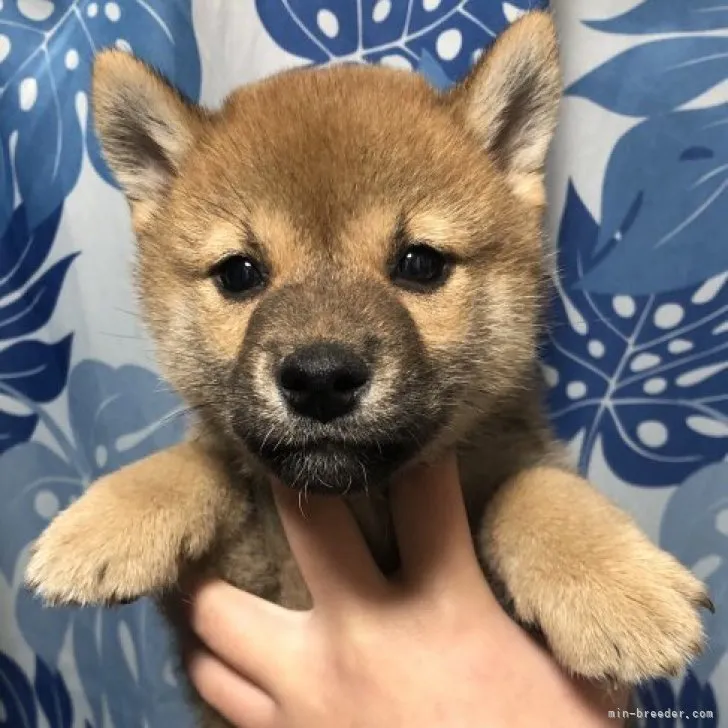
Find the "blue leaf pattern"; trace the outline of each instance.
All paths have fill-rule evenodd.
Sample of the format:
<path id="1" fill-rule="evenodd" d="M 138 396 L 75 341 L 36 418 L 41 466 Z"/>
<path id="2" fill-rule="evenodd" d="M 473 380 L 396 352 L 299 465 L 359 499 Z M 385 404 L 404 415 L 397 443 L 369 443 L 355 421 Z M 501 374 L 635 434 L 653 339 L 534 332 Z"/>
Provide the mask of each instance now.
<path id="1" fill-rule="evenodd" d="M 9 450 L 2 458 L 3 471 L 13 476 L 0 478 L 0 496 L 3 506 L 0 516 L 0 527 L 2 531 L 2 549 L 0 553 L 0 570 L 8 581 L 12 581 L 19 555 L 29 542 L 39 534 L 58 510 L 66 507 L 83 492 L 84 484 L 77 470 L 44 445 L 37 442 L 29 442 Z"/>
<path id="2" fill-rule="evenodd" d="M 634 7 L 621 15 L 604 20 L 587 21 L 587 25 L 602 32 L 639 35 L 664 33 L 718 30 L 728 26 L 728 6 L 718 0 L 671 0 L 667 3 L 662 0 L 643 0 Z"/>
<path id="3" fill-rule="evenodd" d="M 124 366 L 116 369 L 96 361 L 84 361 L 75 367 L 69 379 L 68 390 L 70 422 L 87 477 L 93 480 L 108 472 L 114 471 L 147 455 L 157 449 L 167 447 L 181 439 L 184 427 L 180 400 L 151 372 L 138 366 Z M 134 401 L 134 408 L 128 405 Z"/>
<path id="4" fill-rule="evenodd" d="M 180 689 L 173 672 L 176 663 L 168 644 L 168 633 L 151 601 L 145 599 L 130 605 L 110 609 L 45 609 L 25 591 L 18 596 L 18 620 L 31 648 L 51 664 L 56 664 L 63 644 L 70 634 L 72 653 L 91 711 L 93 725 L 104 725 L 104 713 L 108 711 L 113 725 L 125 728 L 143 728 L 147 726 L 168 726 L 172 728 L 191 728 L 191 712 L 181 700 Z"/>
<path id="5" fill-rule="evenodd" d="M 51 670 L 40 658 L 36 657 L 35 690 L 38 701 L 49 725 L 53 728 L 72 728 L 73 716 L 73 711 L 69 693 L 60 673 L 55 670 Z"/>
<path id="6" fill-rule="evenodd" d="M 73 707 L 68 688 L 59 671 L 51 669 L 42 659 L 36 657 L 35 666 L 35 675 L 33 683 L 18 664 L 9 657 L 0 652 L 0 728 L 36 728 L 40 725 L 38 705 L 45 718 L 48 728 L 72 728 L 74 717 Z"/>
<path id="7" fill-rule="evenodd" d="M 670 717 L 649 718 L 640 722 L 641 728 L 675 728 L 676 720 L 672 718 L 672 712 L 676 710 L 675 706 L 676 700 L 673 688 L 668 680 L 659 680 L 639 687 L 636 693 L 636 709 L 646 712 L 670 712 Z"/>
<path id="8" fill-rule="evenodd" d="M 39 418 L 35 414 L 23 415 L 15 415 L 0 411 L 0 454 L 17 445 L 30 439 L 34 431 Z"/>
<path id="9" fill-rule="evenodd" d="M 16 209 L 7 228 L 0 239 L 0 299 L 18 291 L 39 271 L 50 251 L 58 228 L 62 212 L 62 206 L 57 208 L 34 229 L 29 230 L 25 206 L 20 204 Z"/>
<path id="10" fill-rule="evenodd" d="M 238 49 L 238 27 L 226 22 L 233 4 L 198 2 L 193 16 L 191 0 L 0 0 L 0 590 L 9 589 L 14 608 L 7 617 L 35 658 L 35 667 L 0 652 L 0 728 L 53 728 L 186 728 L 192 721 L 174 678 L 166 631 L 148 600 L 116 609 L 46 609 L 20 586 L 28 545 L 58 511 L 80 496 L 92 480 L 180 439 L 185 421 L 178 399 L 133 355 L 101 361 L 87 350 L 95 334 L 94 301 L 85 295 L 82 318 L 57 322 L 66 290 L 77 285 L 85 293 L 86 258 L 75 257 L 100 235 L 85 241 L 77 194 L 89 174 L 113 185 L 88 114 L 90 66 L 94 52 L 103 47 L 129 48 L 171 78 L 189 98 L 199 98 L 203 75 L 197 35 L 211 75 L 209 45 Z M 703 570 L 719 613 L 704 617 L 711 648 L 682 680 L 643 684 L 637 693 L 642 710 L 704 711 L 705 718 L 646 717 L 639 724 L 651 728 L 718 727 L 720 702 L 728 697 L 718 677 L 728 648 L 728 537 L 724 519 L 728 504 L 728 246 L 724 245 L 728 181 L 728 106 L 712 93 L 726 79 L 728 5 L 717 0 L 635 0 L 615 16 L 607 0 L 589 4 L 605 20 L 564 2 L 565 48 L 569 49 L 569 14 L 580 15 L 589 42 L 599 44 L 600 33 L 620 35 L 620 50 L 571 83 L 569 95 L 593 102 L 606 119 L 619 114 L 626 130 L 611 150 L 597 203 L 570 183 L 562 213 L 551 323 L 543 347 L 543 366 L 555 428 L 578 449 L 581 469 L 600 481 L 604 466 L 625 485 L 672 487 L 660 523 L 659 542 L 688 566 Z M 440 90 L 459 80 L 493 38 L 524 11 L 547 3 L 535 0 L 255 0 L 244 19 L 257 34 L 304 63 L 373 62 L 414 69 Z M 216 37 L 204 38 L 206 21 L 213 14 Z M 92 213 L 97 204 L 88 194 L 82 202 Z"/>
<path id="11" fill-rule="evenodd" d="M 698 715 L 696 722 L 691 721 L 691 725 L 696 725 L 700 728 L 717 728 L 717 721 L 718 711 L 714 692 L 710 684 L 702 684 L 698 681 L 693 672 L 689 671 L 680 690 L 678 700 L 679 708 L 687 715 Z"/>
<path id="12" fill-rule="evenodd" d="M 62 207 L 58 208 L 34 230 L 29 229 L 24 205 L 20 205 L 15 211 L 8 226 L 0 239 L 0 341 L 14 339 L 34 333 L 48 322 L 56 305 L 66 273 L 75 256 L 70 254 L 37 276 L 49 253 L 60 222 Z M 0 394 L 32 402 L 47 402 L 58 396 L 65 385 L 70 356 L 71 336 L 52 344 L 29 340 L 21 341 L 0 350 Z M 26 441 L 32 436 L 39 418 L 35 412 L 24 414 L 4 412 L 0 400 L 0 454 L 14 446 Z M 36 276 L 36 281 L 25 287 Z"/>
<path id="13" fill-rule="evenodd" d="M 0 514 L 0 530 L 3 534 L 3 548 L 0 552 L 0 568 L 10 582 L 21 551 L 35 535 L 39 534 L 55 514 L 81 495 L 90 482 L 104 474 L 181 440 L 184 428 L 179 399 L 170 393 L 157 376 L 140 367 L 130 365 L 114 368 L 100 362 L 86 360 L 77 364 L 69 375 L 67 393 L 71 435 L 67 438 L 57 431 L 57 443 L 66 457 L 60 457 L 42 443 L 30 442 L 8 451 L 2 463 L 13 476 L 12 481 L 0 482 L 0 499 L 6 506 Z M 61 649 L 70 632 L 77 666 L 97 725 L 102 725 L 102 706 L 95 693 L 100 690 L 116 726 L 155 725 L 162 715 L 167 725 L 183 726 L 184 708 L 180 703 L 176 683 L 170 682 L 172 673 L 166 635 L 152 605 L 145 601 L 114 611 L 99 609 L 46 609 L 26 591 L 19 592 L 15 611 L 20 630 L 33 650 L 50 664 L 57 664 Z"/>
<path id="14" fill-rule="evenodd" d="M 699 38 L 685 37 L 659 40 L 634 47 L 602 65 L 570 86 L 566 93 L 586 98 L 615 112 L 629 116 L 642 117 L 669 111 L 695 98 L 726 78 L 725 58 L 728 54 L 728 37 L 708 36 Z M 700 73 L 695 72 L 696 67 L 700 67 Z"/>
<path id="15" fill-rule="evenodd" d="M 83 683 L 103 695 L 114 725 L 132 728 L 157 725 L 178 728 L 192 728 L 190 710 L 180 699 L 180 690 L 173 676 L 174 658 L 169 650 L 167 633 L 153 604 L 147 599 L 138 603 L 113 610 L 78 610 L 73 623 L 73 636 L 74 652 Z M 98 702 L 94 712 L 96 724 L 100 725 Z"/>
<path id="16" fill-rule="evenodd" d="M 692 567 L 702 562 L 713 560 L 714 566 L 706 578 L 713 602 L 716 606 L 716 616 L 706 615 L 706 631 L 709 637 L 710 649 L 692 666 L 696 676 L 704 681 L 709 679 L 728 647 L 728 621 L 719 617 L 728 611 L 728 532 L 720 526 L 721 513 L 728 512 L 728 463 L 724 461 L 709 465 L 693 473 L 672 494 L 662 518 L 660 529 L 660 544 L 674 554 L 683 563 Z"/>
<path id="17" fill-rule="evenodd" d="M 683 725 L 698 726 L 702 728 L 718 728 L 718 712 L 714 692 L 711 686 L 700 682 L 692 671 L 688 672 L 677 693 L 669 681 L 661 680 L 638 687 L 637 692 L 637 710 L 647 713 L 647 717 L 642 716 L 638 724 L 643 728 L 678 728 Z M 687 724 L 680 719 L 680 715 L 686 716 Z"/>
<path id="18" fill-rule="evenodd" d="M 615 293 L 648 294 L 682 288 L 728 270 L 728 247 L 724 243 L 725 210 L 728 199 L 728 137 L 725 132 L 728 121 L 728 104 L 704 109 L 676 112 L 648 119 L 632 129 L 619 140 L 610 158 L 603 186 L 604 203 L 598 247 L 603 257 L 583 278 L 582 286 L 592 291 Z"/>
<path id="19" fill-rule="evenodd" d="M 0 198 L 0 230 L 5 230 L 14 206 L 13 175 L 32 228 L 47 217 L 73 188 L 78 177 L 84 149 L 97 170 L 110 182 L 111 178 L 101 157 L 97 139 L 89 128 L 88 98 L 91 59 L 99 49 L 112 46 L 133 50 L 175 80 L 192 99 L 199 96 L 201 72 L 191 16 L 190 0 L 168 0 L 156 3 L 137 0 L 126 2 L 91 2 L 84 0 L 51 3 L 46 0 L 8 0 L 0 6 L 3 60 L 0 66 L 0 158 L 3 162 L 3 183 Z"/>
<path id="20" fill-rule="evenodd" d="M 416 70 L 426 78 L 433 86 L 439 90 L 446 90 L 452 83 L 451 79 L 447 76 L 441 66 L 427 51 L 423 51 L 419 60 L 418 65 Z"/>
<path id="21" fill-rule="evenodd" d="M 70 335 L 50 345 L 39 341 L 23 341 L 13 344 L 0 352 L 0 391 L 11 395 L 24 397 L 35 402 L 48 402 L 57 397 L 65 386 L 69 363 L 72 335 Z"/>
<path id="22" fill-rule="evenodd" d="M 358 60 L 370 62 L 392 61 L 396 65 L 414 69 L 425 52 L 432 58 L 439 58 L 444 74 L 450 78 L 458 78 L 468 69 L 476 54 L 509 24 L 508 13 L 547 5 L 541 0 L 517 3 L 486 2 L 474 0 L 443 0 L 439 2 L 372 0 L 256 0 L 256 9 L 263 24 L 274 40 L 289 52 L 315 63 L 322 63 Z"/>
<path id="23" fill-rule="evenodd" d="M 10 657 L 0 653 L 0 728 L 37 728 L 37 711 L 33 689 L 26 675 Z"/>
<path id="24" fill-rule="evenodd" d="M 550 322 L 549 340 L 544 358 L 552 415 L 559 434 L 568 440 L 583 431 L 580 466 L 586 472 L 597 440 L 601 437 L 609 464 L 622 479 L 640 485 L 666 485 L 678 483 L 702 464 L 724 458 L 728 445 L 728 286 L 724 286 L 728 276 L 721 276 L 693 288 L 649 296 L 589 294 L 580 284 L 593 259 L 599 234 L 597 225 L 575 191 L 570 186 L 560 234 L 558 267 L 561 272 Z"/>
<path id="25" fill-rule="evenodd" d="M 62 259 L 43 274 L 33 285 L 29 286 L 23 294 L 12 302 L 5 305 L 0 305 L 0 339 L 18 338 L 35 332 L 47 323 L 53 313 L 66 273 L 76 255 L 69 255 Z"/>

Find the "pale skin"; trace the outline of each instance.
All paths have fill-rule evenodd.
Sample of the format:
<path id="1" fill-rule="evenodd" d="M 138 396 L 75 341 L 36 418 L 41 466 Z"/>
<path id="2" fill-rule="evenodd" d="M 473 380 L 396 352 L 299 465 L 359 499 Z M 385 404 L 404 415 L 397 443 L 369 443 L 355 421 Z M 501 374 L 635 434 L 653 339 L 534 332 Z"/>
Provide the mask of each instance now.
<path id="1" fill-rule="evenodd" d="M 444 728 L 472 726 L 495 728 L 614 728 L 623 722 L 608 717 L 608 711 L 626 707 L 626 694 L 567 677 L 547 653 L 505 615 L 483 578 L 470 535 L 454 457 L 437 466 L 412 472 L 393 488 L 392 510 L 403 565 L 396 579 L 386 579 L 376 566 L 356 524 L 340 500 L 311 496 L 300 505 L 298 494 L 274 484 L 277 505 L 290 545 L 315 603 L 310 611 L 291 611 L 217 581 L 205 582 L 190 593 L 189 620 L 201 643 L 186 657 L 190 677 L 203 699 L 238 728 Z"/>

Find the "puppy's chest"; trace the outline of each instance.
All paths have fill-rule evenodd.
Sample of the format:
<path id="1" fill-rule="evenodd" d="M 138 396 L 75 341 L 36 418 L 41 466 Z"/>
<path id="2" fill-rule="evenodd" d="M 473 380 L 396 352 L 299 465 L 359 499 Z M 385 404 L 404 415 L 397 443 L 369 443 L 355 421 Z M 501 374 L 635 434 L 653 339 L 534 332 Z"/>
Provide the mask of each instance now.
<path id="1" fill-rule="evenodd" d="M 276 575 L 277 591 L 274 600 L 282 605 L 295 609 L 303 609 L 311 606 L 310 596 L 287 542 L 282 525 L 268 493 L 258 493 L 256 497 L 256 510 L 260 523 L 262 538 L 262 546 L 272 569 Z M 387 499 L 380 496 L 375 500 L 364 498 L 353 500 L 349 505 L 362 531 L 377 562 L 385 573 L 390 573 L 397 567 L 398 559 Z"/>
<path id="2" fill-rule="evenodd" d="M 226 529 L 228 535 L 222 540 L 217 562 L 212 568 L 223 578 L 239 587 L 293 609 L 304 609 L 311 606 L 311 600 L 289 547 L 270 492 L 268 488 L 256 488 L 240 496 L 240 508 L 231 508 Z M 368 497 L 362 496 L 348 500 L 349 507 L 357 521 L 376 561 L 384 573 L 391 574 L 398 568 L 399 562 L 393 525 L 386 493 L 381 493 Z M 482 478 L 477 488 L 465 479 L 463 483 L 473 534 L 477 532 L 488 493 L 495 489 L 487 480 Z"/>

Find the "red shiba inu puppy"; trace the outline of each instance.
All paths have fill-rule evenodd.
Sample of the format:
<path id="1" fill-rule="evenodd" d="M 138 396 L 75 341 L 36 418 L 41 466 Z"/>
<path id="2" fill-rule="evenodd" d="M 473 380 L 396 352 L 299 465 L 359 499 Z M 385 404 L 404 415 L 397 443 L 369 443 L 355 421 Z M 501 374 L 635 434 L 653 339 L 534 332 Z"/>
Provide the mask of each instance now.
<path id="1" fill-rule="evenodd" d="M 137 287 L 164 373 L 197 415 L 190 441 L 103 479 L 52 523 L 35 546 L 27 582 L 50 603 L 110 603 L 153 594 L 181 632 L 169 592 L 184 573 L 213 573 L 239 587 L 291 607 L 306 607 L 309 599 L 286 544 L 268 486 L 271 475 L 302 491 L 320 491 L 347 498 L 384 570 L 396 568 L 396 550 L 390 540 L 387 485 L 401 469 L 456 448 L 475 543 L 486 575 L 514 619 L 542 636 L 557 660 L 573 673 L 628 684 L 681 670 L 703 645 L 698 607 L 710 605 L 704 586 L 671 556 L 655 547 L 626 516 L 566 466 L 542 405 L 536 347 L 547 283 L 543 234 L 545 158 L 556 122 L 561 89 L 556 36 L 550 15 L 534 11 L 513 24 L 482 57 L 463 82 L 440 94 L 416 74 L 379 67 L 343 66 L 285 72 L 238 90 L 215 112 L 188 103 L 149 67 L 124 52 L 104 51 L 95 62 L 93 97 L 96 126 L 108 161 L 129 201 L 138 244 Z M 202 726 L 224 726 L 224 720 L 205 709 Z"/>

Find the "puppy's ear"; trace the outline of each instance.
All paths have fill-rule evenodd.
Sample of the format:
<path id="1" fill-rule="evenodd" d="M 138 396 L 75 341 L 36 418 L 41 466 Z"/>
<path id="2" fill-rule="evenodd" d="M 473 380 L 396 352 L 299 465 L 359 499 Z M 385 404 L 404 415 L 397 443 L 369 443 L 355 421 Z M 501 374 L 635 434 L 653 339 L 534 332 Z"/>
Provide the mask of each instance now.
<path id="1" fill-rule="evenodd" d="M 481 141 L 490 156 L 506 175 L 514 191 L 533 204 L 543 204 L 545 199 L 543 180 L 546 157 L 556 124 L 561 90 L 561 80 L 556 32 L 551 15 L 545 12 L 530 12 L 512 24 L 482 57 L 468 76 L 450 92 L 449 100 L 462 120 Z"/>
<path id="2" fill-rule="evenodd" d="M 158 201 L 179 169 L 183 159 L 193 142 L 202 117 L 201 109 L 184 100 L 156 71 L 124 51 L 108 50 L 99 54 L 94 62 L 92 103 L 95 124 L 106 160 L 133 207 L 138 203 L 148 207 Z"/>

